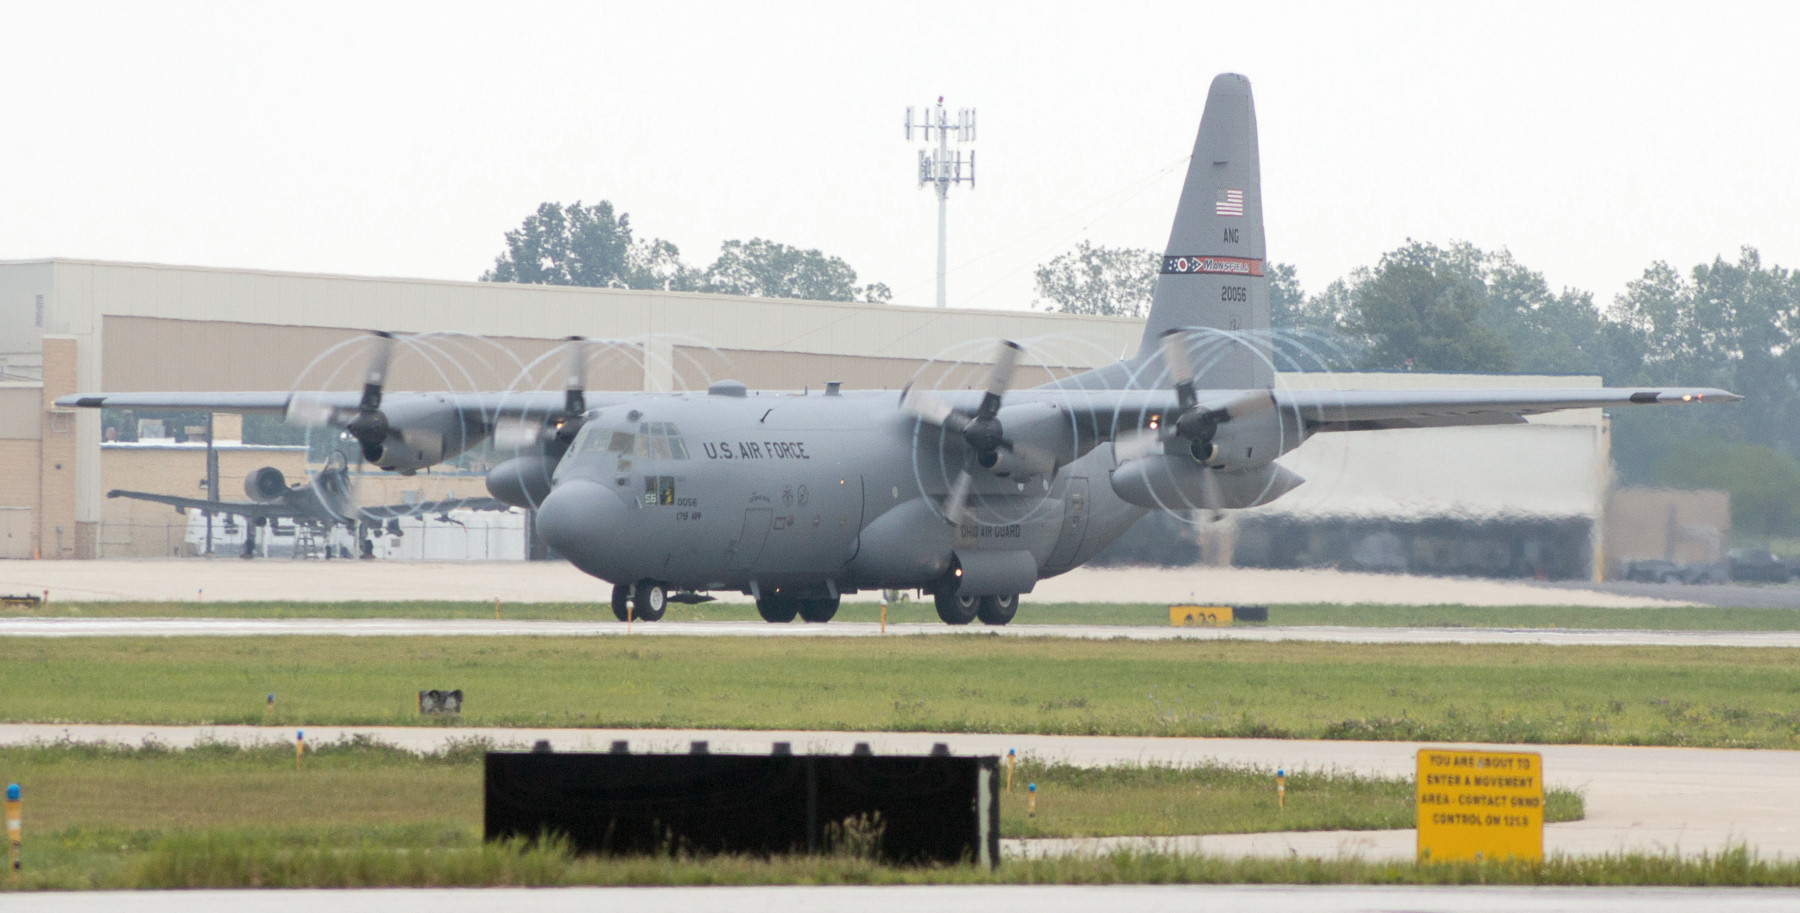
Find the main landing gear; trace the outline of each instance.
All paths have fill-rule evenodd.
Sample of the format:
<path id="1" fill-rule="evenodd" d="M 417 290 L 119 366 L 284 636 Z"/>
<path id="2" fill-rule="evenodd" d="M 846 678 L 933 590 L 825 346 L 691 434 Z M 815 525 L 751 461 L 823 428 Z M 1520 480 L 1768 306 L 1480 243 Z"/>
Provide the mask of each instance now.
<path id="1" fill-rule="evenodd" d="M 827 623 L 835 616 L 841 600 L 835 596 L 804 598 L 777 591 L 761 594 L 756 603 L 759 615 L 766 621 L 772 623 L 788 623 L 799 617 L 808 623 Z"/>
<path id="2" fill-rule="evenodd" d="M 612 606 L 615 617 L 620 621 L 635 620 L 652 622 L 661 620 L 667 611 L 668 596 L 665 584 L 645 578 L 633 585 L 615 584 L 612 595 Z"/>
<path id="3" fill-rule="evenodd" d="M 1017 594 L 994 596 L 974 596 L 938 593 L 934 595 L 937 612 L 942 622 L 952 625 L 966 625 L 978 618 L 985 624 L 995 626 L 1008 624 L 1015 616 L 1018 605 Z"/>

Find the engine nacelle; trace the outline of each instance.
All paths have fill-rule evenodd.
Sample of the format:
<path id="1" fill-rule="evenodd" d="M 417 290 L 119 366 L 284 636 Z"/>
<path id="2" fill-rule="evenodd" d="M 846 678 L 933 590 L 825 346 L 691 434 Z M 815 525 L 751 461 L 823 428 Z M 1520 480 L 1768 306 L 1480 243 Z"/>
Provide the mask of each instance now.
<path id="1" fill-rule="evenodd" d="M 542 455 L 518 456 L 505 461 L 491 469 L 486 478 L 487 488 L 493 497 L 510 505 L 533 510 L 544 502 L 551 491 L 555 462 Z"/>
<path id="2" fill-rule="evenodd" d="M 277 501 L 289 491 L 284 475 L 276 467 L 262 467 L 247 474 L 245 478 L 245 492 L 252 500 L 265 503 Z"/>
<path id="3" fill-rule="evenodd" d="M 380 438 L 363 441 L 362 450 L 365 460 L 382 469 L 409 474 L 456 457 L 478 443 L 489 432 L 480 412 L 462 407 L 447 397 L 439 396 L 391 403 L 383 407 L 383 421 L 387 430 Z"/>
<path id="4" fill-rule="evenodd" d="M 1269 503 L 1303 483 L 1305 479 L 1275 462 L 1239 469 L 1212 469 L 1196 461 L 1185 453 L 1175 454 L 1157 454 L 1129 460 L 1115 468 L 1110 476 L 1111 488 L 1123 500 L 1139 507 L 1171 510 L 1247 508 Z"/>

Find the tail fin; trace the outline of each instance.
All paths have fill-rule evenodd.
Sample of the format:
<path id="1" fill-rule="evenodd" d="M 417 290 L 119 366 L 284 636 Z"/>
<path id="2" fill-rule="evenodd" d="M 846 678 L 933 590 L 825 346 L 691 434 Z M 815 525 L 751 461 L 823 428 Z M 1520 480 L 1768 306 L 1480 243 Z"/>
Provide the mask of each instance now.
<path id="1" fill-rule="evenodd" d="M 1203 327 L 1244 335 L 1244 341 L 1210 347 L 1198 360 L 1198 386 L 1214 389 L 1250 389 L 1272 387 L 1272 371 L 1262 353 L 1270 323 L 1268 281 L 1264 274 L 1265 252 L 1257 133 L 1250 83 L 1243 75 L 1219 74 L 1212 82 L 1166 252 L 1162 262 L 1137 360 L 1160 358 L 1160 336 L 1170 328 Z"/>

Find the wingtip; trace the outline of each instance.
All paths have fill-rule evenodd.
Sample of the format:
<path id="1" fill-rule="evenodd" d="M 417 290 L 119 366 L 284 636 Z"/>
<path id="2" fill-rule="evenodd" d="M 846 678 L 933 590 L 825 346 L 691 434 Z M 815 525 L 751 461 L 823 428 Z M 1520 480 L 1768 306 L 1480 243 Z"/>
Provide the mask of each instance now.
<path id="1" fill-rule="evenodd" d="M 1729 403 L 1742 401 L 1743 396 L 1726 390 L 1706 389 L 1662 393 L 1657 396 L 1657 403 L 1701 403 L 1708 402 Z"/>

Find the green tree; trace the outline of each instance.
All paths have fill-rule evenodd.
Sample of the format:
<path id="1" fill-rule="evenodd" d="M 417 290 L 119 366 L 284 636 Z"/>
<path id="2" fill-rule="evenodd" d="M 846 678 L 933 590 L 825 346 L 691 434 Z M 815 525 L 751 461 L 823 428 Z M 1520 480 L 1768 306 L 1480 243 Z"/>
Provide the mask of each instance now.
<path id="1" fill-rule="evenodd" d="M 1487 304 L 1487 290 L 1478 277 L 1472 275 L 1466 251 L 1445 251 L 1432 244 L 1409 241 L 1405 246 L 1383 255 L 1377 268 L 1353 289 L 1347 331 L 1368 341 L 1358 365 L 1368 369 L 1482 372 L 1511 371 L 1513 364 L 1504 339 L 1479 320 Z"/>
<path id="2" fill-rule="evenodd" d="M 1656 464 L 1656 480 L 1663 485 L 1685 489 L 1702 488 L 1723 489 L 1730 494 L 1733 531 L 1762 539 L 1800 534 L 1800 462 L 1763 445 L 1688 441 L 1663 456 Z"/>
<path id="3" fill-rule="evenodd" d="M 818 300 L 856 301 L 883 303 L 891 300 L 891 291 L 881 282 L 858 287 L 856 272 L 841 258 L 826 255 L 816 249 L 805 250 L 755 237 L 748 242 L 735 240 L 724 242 L 719 257 L 705 272 L 700 284 L 700 290 L 724 294 Z"/>
<path id="4" fill-rule="evenodd" d="M 1602 319 L 1588 292 L 1567 288 L 1553 295 L 1542 274 L 1522 266 L 1507 249 L 1488 255 L 1461 244 L 1475 255 L 1466 262 L 1485 287 L 1487 303 L 1479 322 L 1497 334 L 1504 342 L 1514 366 L 1521 372 L 1547 374 L 1600 373 L 1606 360 L 1601 331 Z"/>
<path id="5" fill-rule="evenodd" d="M 1636 482 L 1656 479 L 1658 460 L 1690 444 L 1756 443 L 1788 457 L 1800 455 L 1800 351 L 1791 342 L 1800 328 L 1800 274 L 1778 267 L 1764 267 L 1756 248 L 1744 247 L 1735 263 L 1718 258 L 1683 275 L 1666 262 L 1656 262 L 1620 294 L 1607 314 L 1607 332 L 1622 354 L 1620 367 L 1607 375 L 1611 384 L 1655 383 L 1722 387 L 1746 395 L 1745 402 L 1722 408 L 1668 410 L 1671 414 L 1646 415 L 1623 409 L 1614 421 L 1614 452 L 1622 477 Z"/>
<path id="6" fill-rule="evenodd" d="M 1060 255 L 1037 268 L 1035 273 L 1038 302 L 1051 311 L 1074 314 L 1106 316 L 1145 317 L 1148 313 L 1162 258 L 1152 250 L 1138 248 L 1094 247 L 1084 240 L 1074 250 Z"/>
<path id="7" fill-rule="evenodd" d="M 634 240 L 628 214 L 616 214 L 611 203 L 605 200 L 587 207 L 578 201 L 566 207 L 547 201 L 517 229 L 505 233 L 507 251 L 496 258 L 494 268 L 481 276 L 481 281 L 601 287 L 678 290 L 693 290 L 696 277 L 680 260 L 678 247 L 664 240 Z"/>

